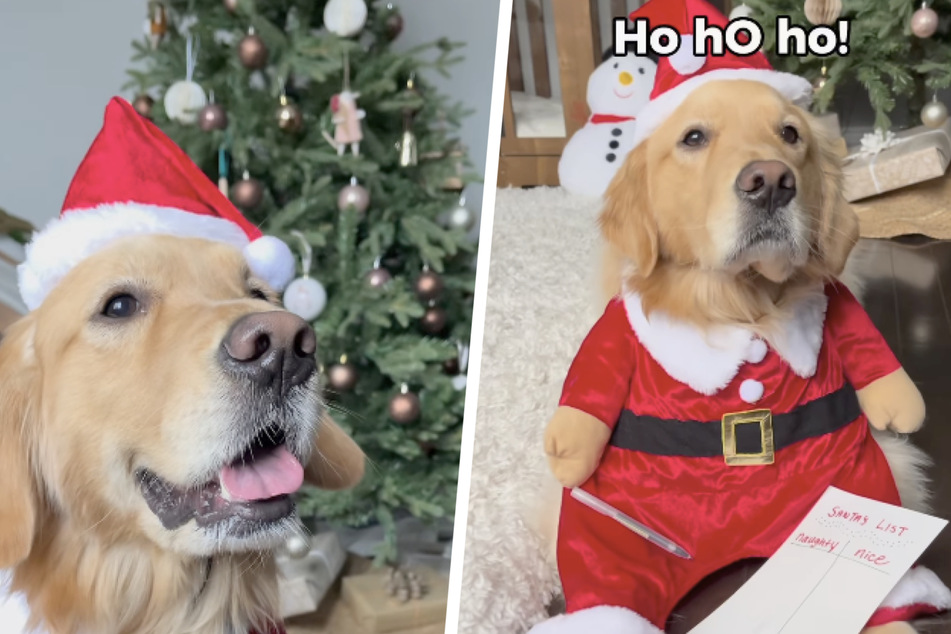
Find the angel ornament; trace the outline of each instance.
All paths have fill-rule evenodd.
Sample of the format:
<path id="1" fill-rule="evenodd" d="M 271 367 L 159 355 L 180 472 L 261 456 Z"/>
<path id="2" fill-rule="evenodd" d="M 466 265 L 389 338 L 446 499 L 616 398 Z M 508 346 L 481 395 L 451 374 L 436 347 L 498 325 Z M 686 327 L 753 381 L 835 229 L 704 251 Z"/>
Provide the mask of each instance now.
<path id="1" fill-rule="evenodd" d="M 360 94 L 345 88 L 331 99 L 331 107 L 335 129 L 333 140 L 339 155 L 343 155 L 349 145 L 354 156 L 359 155 L 359 145 L 363 137 L 361 125 L 361 120 L 366 117 L 366 112 L 359 108 L 356 101 Z"/>

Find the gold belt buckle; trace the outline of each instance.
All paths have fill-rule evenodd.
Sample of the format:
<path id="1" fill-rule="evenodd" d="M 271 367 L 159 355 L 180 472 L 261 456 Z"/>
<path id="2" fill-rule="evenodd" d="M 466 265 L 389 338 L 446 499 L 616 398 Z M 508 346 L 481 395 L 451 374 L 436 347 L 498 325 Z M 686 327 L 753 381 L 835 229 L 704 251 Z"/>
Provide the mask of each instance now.
<path id="1" fill-rule="evenodd" d="M 727 465 L 734 466 L 767 465 L 774 463 L 774 440 L 771 409 L 761 409 L 735 413 L 725 414 L 722 418 L 722 440 L 723 454 Z M 737 453 L 737 444 L 736 426 L 744 424 L 759 424 L 761 434 L 761 451 L 757 453 Z"/>

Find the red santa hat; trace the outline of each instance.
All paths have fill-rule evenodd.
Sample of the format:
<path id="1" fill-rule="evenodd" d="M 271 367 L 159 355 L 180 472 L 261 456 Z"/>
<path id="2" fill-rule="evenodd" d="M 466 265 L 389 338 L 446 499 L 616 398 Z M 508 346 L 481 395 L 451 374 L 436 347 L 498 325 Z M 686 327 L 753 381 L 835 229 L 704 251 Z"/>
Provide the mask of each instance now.
<path id="1" fill-rule="evenodd" d="M 707 24 L 725 29 L 730 22 L 723 14 L 704 0 L 651 0 L 630 14 L 630 19 L 647 18 L 652 29 L 661 26 L 673 27 L 681 36 L 681 47 L 672 55 L 660 58 L 650 102 L 640 111 L 634 137 L 635 146 L 651 135 L 661 124 L 696 88 L 710 81 L 729 80 L 746 80 L 762 82 L 772 87 L 798 105 L 807 107 L 812 100 L 812 86 L 807 80 L 796 75 L 775 71 L 761 51 L 740 57 L 725 49 L 723 56 L 695 56 L 693 38 L 694 19 L 698 16 L 706 16 Z"/>
<path id="2" fill-rule="evenodd" d="M 295 275 L 296 260 L 286 244 L 277 238 L 266 236 L 233 205 L 183 151 L 154 125 L 135 111 L 125 99 L 113 98 L 106 108 L 103 127 L 81 163 L 67 193 L 60 216 L 34 235 L 26 250 L 26 259 L 18 268 L 19 287 L 22 298 L 30 310 L 37 308 L 49 293 L 78 263 L 123 237 L 138 235 L 166 235 L 201 238 L 229 244 L 243 250 L 251 271 L 277 290 L 281 290 Z"/>

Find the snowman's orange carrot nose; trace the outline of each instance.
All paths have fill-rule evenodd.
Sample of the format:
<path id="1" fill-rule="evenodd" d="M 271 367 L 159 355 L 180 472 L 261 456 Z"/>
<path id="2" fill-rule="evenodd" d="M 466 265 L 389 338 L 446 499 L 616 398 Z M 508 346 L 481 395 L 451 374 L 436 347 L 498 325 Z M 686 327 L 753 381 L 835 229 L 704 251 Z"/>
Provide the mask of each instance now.
<path id="1" fill-rule="evenodd" d="M 624 71 L 619 74 L 619 80 L 621 84 L 627 86 L 633 83 L 633 78 L 632 74 L 626 71 Z"/>

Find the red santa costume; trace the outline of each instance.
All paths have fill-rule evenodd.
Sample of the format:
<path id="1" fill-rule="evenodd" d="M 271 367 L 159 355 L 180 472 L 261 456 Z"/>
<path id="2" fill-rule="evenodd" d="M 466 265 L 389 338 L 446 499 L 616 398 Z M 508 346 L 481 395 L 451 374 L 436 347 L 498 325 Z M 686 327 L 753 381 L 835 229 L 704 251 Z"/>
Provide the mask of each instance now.
<path id="1" fill-rule="evenodd" d="M 594 511 L 564 492 L 558 538 L 558 563 L 569 614 L 538 625 L 532 634 L 581 631 L 597 627 L 601 633 L 660 633 L 677 602 L 704 577 L 740 559 L 770 557 L 830 485 L 887 503 L 900 504 L 894 478 L 859 406 L 856 391 L 901 367 L 861 306 L 844 286 L 832 283 L 802 300 L 775 339 L 765 341 L 741 326 L 724 326 L 702 330 L 656 311 L 645 317 L 638 295 L 629 292 L 613 300 L 585 340 L 570 369 L 559 404 L 593 415 L 613 430 L 598 470 L 581 488 L 686 548 L 693 559 L 681 559 L 636 536 L 621 524 Z M 644 141 L 698 84 L 721 79 L 748 79 L 767 83 L 795 102 L 805 103 L 812 89 L 804 79 L 772 70 L 762 53 L 740 58 L 728 53 L 722 57 L 675 56 L 661 59 L 651 103 L 639 115 L 638 142 Z M 872 626 L 951 608 L 951 593 L 931 571 L 919 566 L 909 571 L 871 619 Z M 727 19 L 702 0 L 654 0 L 631 15 L 683 30 L 695 15 L 706 15 L 710 23 L 725 26 Z M 731 414 L 752 414 L 760 422 L 740 425 Z M 734 433 L 735 443 L 723 441 Z"/>

